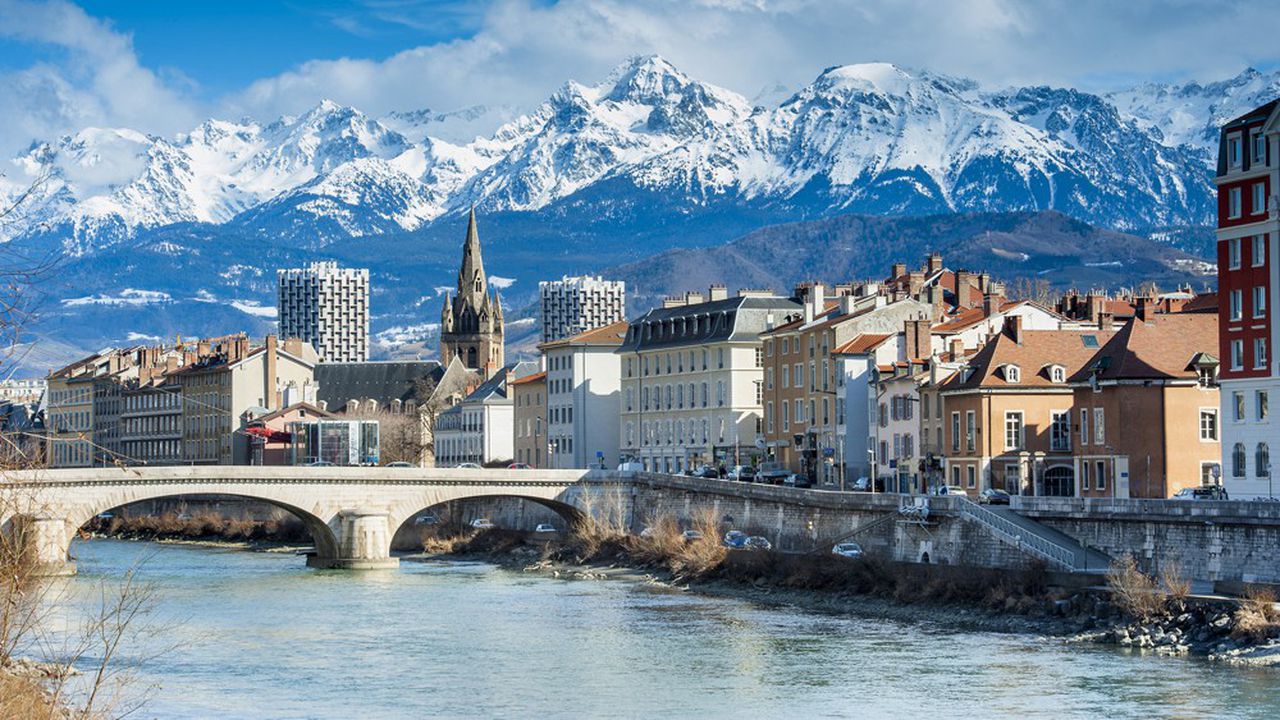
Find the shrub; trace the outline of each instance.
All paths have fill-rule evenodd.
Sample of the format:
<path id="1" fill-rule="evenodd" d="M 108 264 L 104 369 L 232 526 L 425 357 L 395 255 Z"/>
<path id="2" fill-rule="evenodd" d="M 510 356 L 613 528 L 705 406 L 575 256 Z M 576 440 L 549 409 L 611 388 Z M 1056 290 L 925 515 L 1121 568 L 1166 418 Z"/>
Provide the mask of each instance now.
<path id="1" fill-rule="evenodd" d="M 1191 594 L 1191 581 L 1182 575 L 1180 566 L 1176 561 L 1165 564 L 1161 571 L 1161 583 L 1169 599 L 1175 601 L 1185 601 Z"/>
<path id="2" fill-rule="evenodd" d="M 1128 554 L 1112 562 L 1107 574 L 1107 581 L 1118 606 L 1128 614 L 1141 621 L 1148 621 L 1163 613 L 1167 604 L 1167 596 L 1153 577 L 1142 572 L 1138 567 L 1135 559 Z"/>
<path id="3" fill-rule="evenodd" d="M 1235 625 L 1232 632 L 1233 636 L 1250 640 L 1254 642 L 1260 642 L 1273 635 L 1280 634 L 1280 612 L 1276 608 L 1277 598 L 1274 589 L 1257 586 L 1249 586 L 1239 607 L 1234 614 Z"/>

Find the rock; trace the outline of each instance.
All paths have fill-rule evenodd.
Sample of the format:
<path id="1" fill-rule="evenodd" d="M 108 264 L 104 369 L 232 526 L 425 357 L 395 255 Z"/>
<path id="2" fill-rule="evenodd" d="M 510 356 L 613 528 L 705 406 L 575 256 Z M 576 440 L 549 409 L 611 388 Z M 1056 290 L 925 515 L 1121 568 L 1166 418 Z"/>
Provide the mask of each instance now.
<path id="1" fill-rule="evenodd" d="M 1126 628 L 1117 628 L 1113 633 L 1113 640 L 1118 643 L 1127 644 L 1132 641 L 1130 634 Z"/>
<path id="2" fill-rule="evenodd" d="M 1231 618 L 1227 615 L 1223 614 L 1216 617 L 1208 624 L 1215 629 L 1224 629 L 1228 628 L 1231 622 Z"/>

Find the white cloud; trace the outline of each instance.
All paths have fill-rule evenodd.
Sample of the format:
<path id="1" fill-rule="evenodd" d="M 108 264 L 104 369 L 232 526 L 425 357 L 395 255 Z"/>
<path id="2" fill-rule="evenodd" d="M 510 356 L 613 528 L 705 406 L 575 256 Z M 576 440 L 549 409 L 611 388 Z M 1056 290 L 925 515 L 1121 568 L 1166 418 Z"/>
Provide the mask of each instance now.
<path id="1" fill-rule="evenodd" d="M 272 306 L 262 306 L 258 301 L 250 300 L 237 300 L 229 302 L 232 307 L 244 313 L 258 317 L 271 318 L 276 318 L 278 311 L 276 307 Z"/>
<path id="2" fill-rule="evenodd" d="M 62 49 L 66 59 L 43 61 L 0 75 L 0 95 L 8 101 L 0 119 L 0 151 L 9 152 L 31 140 L 90 125 L 126 126 L 164 135 L 188 129 L 206 114 L 236 118 L 246 114 L 264 120 L 302 111 L 327 97 L 374 114 L 427 107 L 444 111 L 476 105 L 532 107 L 568 79 L 594 83 L 629 54 L 659 53 L 693 76 L 754 97 L 764 88 L 797 88 L 831 65 L 879 60 L 973 78 L 988 85 L 1055 84 L 1103 90 L 1145 79 L 1215 79 L 1233 75 L 1248 64 L 1275 65 L 1280 55 L 1266 43 L 1241 42 L 1241 28 L 1256 25 L 1258 5 L 1240 2 L 1133 0 L 1121 4 L 1107 0 L 967 0 L 564 0 L 550 5 L 540 0 L 498 0 L 473 17 L 478 6 L 461 2 L 432 7 L 432 13 L 467 13 L 458 26 L 476 29 L 460 39 L 408 49 L 379 60 L 348 58 L 310 61 L 220 98 L 197 101 L 183 77 L 142 66 L 129 37 L 67 2 L 0 1 L 0 37 Z M 340 14 L 333 22 L 359 22 Z M 425 19 L 407 17 L 406 27 Z"/>
<path id="3" fill-rule="evenodd" d="M 489 279 L 490 284 L 500 289 L 505 289 L 510 287 L 518 281 L 514 278 L 509 278 L 498 276 L 490 276 Z"/>
<path id="4" fill-rule="evenodd" d="M 0 38 L 53 47 L 63 51 L 64 60 L 39 62 L 13 72 L 0 72 L 0 97 L 6 97 L 5 112 L 0 114 L 0 147 L 8 153 L 32 141 L 89 126 L 123 126 L 165 134 L 191 128 L 199 114 L 180 91 L 140 64 L 129 37 L 113 30 L 108 24 L 87 14 L 81 8 L 66 2 L 31 2 L 24 0 L 0 0 Z"/>

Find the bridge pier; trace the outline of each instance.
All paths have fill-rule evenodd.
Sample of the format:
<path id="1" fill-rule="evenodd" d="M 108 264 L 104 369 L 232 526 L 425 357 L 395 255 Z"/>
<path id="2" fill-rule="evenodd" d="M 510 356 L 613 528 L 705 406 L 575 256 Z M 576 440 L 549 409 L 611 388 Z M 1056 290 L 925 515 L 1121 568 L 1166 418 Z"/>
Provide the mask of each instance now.
<path id="1" fill-rule="evenodd" d="M 322 568 L 367 570 L 372 569 L 385 569 L 398 567 L 399 559 L 390 557 L 391 532 L 388 511 L 373 509 L 350 509 L 340 511 L 336 520 L 337 557 L 311 556 L 307 561 L 309 566 Z"/>
<path id="2" fill-rule="evenodd" d="M 24 554 L 27 561 L 34 563 L 34 571 L 37 576 L 67 576 L 76 574 L 76 565 L 68 558 L 68 549 L 70 541 L 67 530 L 67 522 L 64 518 L 36 515 L 20 515 L 13 518 L 13 540 L 18 551 Z"/>

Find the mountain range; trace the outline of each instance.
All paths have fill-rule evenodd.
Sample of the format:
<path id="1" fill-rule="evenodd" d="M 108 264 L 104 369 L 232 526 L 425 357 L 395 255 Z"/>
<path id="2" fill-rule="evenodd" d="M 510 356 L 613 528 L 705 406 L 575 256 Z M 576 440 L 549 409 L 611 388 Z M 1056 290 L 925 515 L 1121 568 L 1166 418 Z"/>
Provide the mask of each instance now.
<path id="1" fill-rule="evenodd" d="M 87 128 L 68 136 L 38 141 L 13 161 L 18 171 L 0 179 L 0 199 L 15 196 L 44 167 L 50 175 L 24 209 L 24 221 L 0 228 L 0 238 L 27 256 L 59 257 L 59 273 L 45 285 L 44 319 L 34 328 L 49 341 L 83 349 L 136 337 L 269 327 L 276 266 L 330 258 L 373 269 L 375 326 L 383 353 L 417 352 L 437 315 L 436 292 L 455 272 L 466 209 L 478 208 L 488 267 L 507 285 L 509 308 L 531 298 L 538 279 L 628 265 L 666 251 L 715 246 L 766 226 L 845 215 L 907 217 L 967 214 L 993 221 L 1053 211 L 1093 226 L 1164 240 L 1197 253 L 1215 216 L 1210 172 L 1218 124 L 1280 94 L 1280 74 L 1249 71 L 1216 84 L 1149 84 L 1104 95 L 1053 87 L 987 89 L 965 79 L 881 63 L 830 67 L 795 92 L 765 92 L 760 106 L 731 91 L 691 78 L 658 56 L 631 58 L 593 86 L 569 81 L 540 105 L 522 114 L 511 107 L 405 111 L 377 119 L 326 100 L 303 114 L 270 122 L 208 120 L 188 133 L 166 139 L 123 128 Z M 640 273 L 637 299 L 665 279 Z M 497 130 L 466 139 L 470 130 L 488 124 Z"/>

